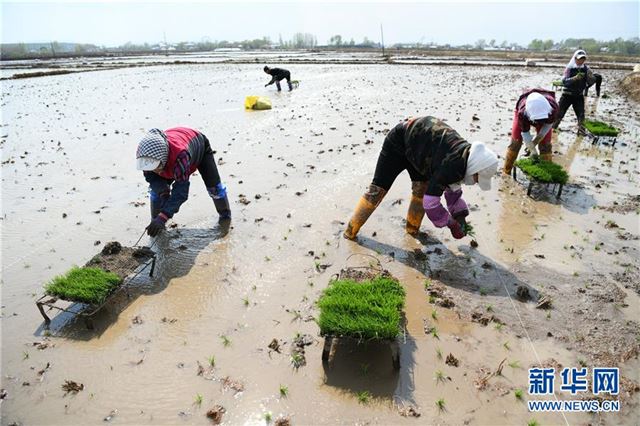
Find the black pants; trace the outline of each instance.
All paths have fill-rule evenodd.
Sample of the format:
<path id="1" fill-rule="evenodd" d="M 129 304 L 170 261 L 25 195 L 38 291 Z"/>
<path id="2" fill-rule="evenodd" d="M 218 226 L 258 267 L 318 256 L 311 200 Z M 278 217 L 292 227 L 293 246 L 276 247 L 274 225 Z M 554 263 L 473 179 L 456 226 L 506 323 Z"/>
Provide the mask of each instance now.
<path id="1" fill-rule="evenodd" d="M 552 128 L 557 129 L 565 114 L 569 107 L 572 106 L 577 118 L 579 125 L 583 124 L 585 117 L 585 113 L 584 96 L 580 94 L 581 95 L 576 95 L 562 94 L 562 95 L 559 101 L 559 105 L 558 116 Z"/>
<path id="2" fill-rule="evenodd" d="M 402 142 L 401 138 L 404 130 L 403 128 L 404 124 L 400 123 L 389 132 L 386 137 L 379 155 L 372 183 L 388 191 L 397 177 L 405 170 L 407 170 L 412 181 L 428 181 L 427 177 L 423 175 L 411 165 L 402 151 Z"/>
<path id="3" fill-rule="evenodd" d="M 600 97 L 600 92 L 602 81 L 602 75 L 600 74 L 594 73 L 595 80 L 596 96 Z M 591 86 L 587 86 L 585 90 L 585 98 L 588 94 L 588 91 Z"/>
<path id="4" fill-rule="evenodd" d="M 275 83 L 278 91 L 281 91 L 280 81 L 283 79 L 286 79 L 289 89 L 290 90 L 292 90 L 291 76 L 289 71 L 287 71 L 283 78 L 277 79 Z"/>
<path id="5" fill-rule="evenodd" d="M 205 145 L 203 158 L 198 167 L 198 170 L 207 188 L 212 188 L 219 184 L 221 180 L 214 157 L 213 151 L 207 138 L 203 135 L 202 135 L 205 139 Z"/>

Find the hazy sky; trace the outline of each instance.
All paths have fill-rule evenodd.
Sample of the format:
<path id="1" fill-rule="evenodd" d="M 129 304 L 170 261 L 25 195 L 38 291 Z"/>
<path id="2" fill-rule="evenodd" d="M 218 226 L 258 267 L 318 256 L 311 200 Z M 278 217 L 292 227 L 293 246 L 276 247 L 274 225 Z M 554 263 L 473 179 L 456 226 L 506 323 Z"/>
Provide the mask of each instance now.
<path id="1" fill-rule="evenodd" d="M 533 38 L 551 39 L 580 38 L 592 37 L 600 40 L 639 37 L 640 1 L 593 1 L 571 2 L 548 1 L 528 2 L 521 1 L 501 2 L 320 2 L 316 1 L 280 2 L 122 2 L 22 2 L 1 0 L 2 42 L 81 42 L 111 46 L 132 42 L 137 43 L 162 41 L 165 33 L 168 42 L 211 40 L 238 40 L 269 37 L 274 41 L 290 39 L 294 32 L 308 32 L 317 36 L 319 44 L 325 44 L 332 35 L 339 34 L 345 39 L 353 38 L 359 43 L 366 36 L 378 42 L 380 37 L 380 23 L 384 26 L 385 44 L 416 41 L 458 44 L 471 43 L 479 39 L 516 42 L 526 44 Z"/>

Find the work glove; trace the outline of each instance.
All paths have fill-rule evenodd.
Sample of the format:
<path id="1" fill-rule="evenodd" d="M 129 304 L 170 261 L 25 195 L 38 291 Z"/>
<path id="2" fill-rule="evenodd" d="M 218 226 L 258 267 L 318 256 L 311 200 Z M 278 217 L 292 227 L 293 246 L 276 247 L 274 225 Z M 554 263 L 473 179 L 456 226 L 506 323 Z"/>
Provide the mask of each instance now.
<path id="1" fill-rule="evenodd" d="M 457 220 L 452 217 L 450 217 L 449 222 L 448 220 L 447 226 L 450 230 L 452 236 L 456 239 L 462 239 L 465 235 L 462 226 Z"/>
<path id="2" fill-rule="evenodd" d="M 167 220 L 164 215 L 161 213 L 154 218 L 146 228 L 147 234 L 152 237 L 156 236 L 165 229 L 165 224 Z"/>

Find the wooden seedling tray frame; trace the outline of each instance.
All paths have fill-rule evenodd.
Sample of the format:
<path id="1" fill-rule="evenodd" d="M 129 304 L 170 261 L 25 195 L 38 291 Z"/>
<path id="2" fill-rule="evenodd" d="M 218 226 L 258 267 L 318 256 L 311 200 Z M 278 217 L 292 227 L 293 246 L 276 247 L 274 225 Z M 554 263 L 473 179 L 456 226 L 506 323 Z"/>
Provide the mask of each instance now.
<path id="1" fill-rule="evenodd" d="M 400 348 L 398 338 L 388 339 L 361 339 L 354 337 L 348 336 L 320 335 L 324 338 L 324 342 L 322 354 L 322 359 L 323 365 L 330 366 L 333 362 L 336 349 L 341 343 L 362 344 L 363 342 L 388 343 L 391 349 L 392 363 L 394 370 L 400 370 Z M 357 267 L 349 267 L 352 269 L 364 269 L 373 270 L 381 274 L 384 271 L 379 260 L 373 256 L 362 254 L 361 255 L 370 257 L 376 260 L 378 267 L 367 266 Z M 346 270 L 344 267 L 338 275 L 334 275 L 335 279 L 344 279 L 343 274 Z M 405 320 L 398 324 L 399 328 L 404 329 Z M 346 263 L 354 254 L 353 253 L 347 258 Z M 401 318 L 405 319 L 403 312 Z"/>
<path id="2" fill-rule="evenodd" d="M 553 185 L 554 189 L 553 193 L 555 193 L 555 188 L 558 187 L 558 190 L 556 195 L 556 199 L 560 199 L 562 192 L 564 184 L 558 183 L 550 183 L 541 181 L 534 178 L 528 175 L 523 171 L 523 175 L 524 175 L 529 179 L 529 183 L 527 189 L 527 196 L 531 197 L 531 192 L 535 184 L 545 185 L 548 189 L 549 185 Z M 515 163 L 512 169 L 512 178 L 518 183 L 516 170 L 519 168 Z"/>
<path id="3" fill-rule="evenodd" d="M 47 326 L 51 323 L 51 319 L 45 310 L 46 306 L 49 311 L 55 310 L 72 314 L 83 318 L 86 326 L 90 330 L 94 329 L 92 317 L 97 313 L 119 293 L 124 290 L 129 298 L 127 288 L 132 281 L 145 270 L 150 266 L 149 276 L 152 277 L 155 269 L 156 259 L 156 255 L 154 254 L 147 260 L 139 264 L 133 269 L 129 275 L 125 277 L 120 285 L 114 289 L 110 293 L 101 304 L 97 305 L 83 303 L 79 302 L 69 301 L 45 294 L 36 300 L 36 305 Z M 71 310 L 70 308 L 75 305 L 83 305 L 80 310 Z"/>

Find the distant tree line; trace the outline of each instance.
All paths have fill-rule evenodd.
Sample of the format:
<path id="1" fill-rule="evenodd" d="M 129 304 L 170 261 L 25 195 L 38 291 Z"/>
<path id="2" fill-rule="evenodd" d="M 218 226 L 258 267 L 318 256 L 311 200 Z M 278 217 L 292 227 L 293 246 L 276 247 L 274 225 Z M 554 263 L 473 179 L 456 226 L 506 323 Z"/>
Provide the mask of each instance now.
<path id="1" fill-rule="evenodd" d="M 602 52 L 626 55 L 636 55 L 640 54 L 640 38 L 636 37 L 631 39 L 618 38 L 610 41 L 599 41 L 592 38 L 580 39 L 571 38 L 557 42 L 550 39 L 546 40 L 534 39 L 528 44 L 528 49 L 534 51 L 551 51 L 555 50 L 564 51 L 572 51 L 580 48 L 585 50 L 588 53 L 595 53 Z"/>
<path id="2" fill-rule="evenodd" d="M 62 43 L 56 41 L 44 43 L 16 43 L 0 45 L 0 59 L 42 58 L 63 56 L 138 53 L 160 53 L 198 51 L 209 51 L 228 48 L 248 50 L 265 49 L 312 49 L 320 46 L 314 34 L 298 32 L 288 40 L 283 40 L 280 35 L 278 42 L 274 42 L 268 37 L 235 41 L 211 41 L 207 37 L 198 42 L 179 42 L 175 43 L 137 44 L 129 42 L 117 47 L 107 47 L 90 44 Z M 640 55 L 640 38 L 626 39 L 619 38 L 609 41 L 599 41 L 591 38 L 583 39 L 571 38 L 557 42 L 550 40 L 534 39 L 525 47 L 505 40 L 499 43 L 494 39 L 487 41 L 481 38 L 474 43 L 454 46 L 449 44 L 398 43 L 392 46 L 397 49 L 410 48 L 485 50 L 528 50 L 538 52 L 557 52 L 572 51 L 578 48 L 584 49 L 589 53 L 602 53 L 626 55 Z M 337 34 L 330 37 L 325 46 L 338 49 L 345 48 L 380 48 L 381 44 L 365 36 L 361 42 L 357 42 L 352 38 L 348 40 Z"/>

